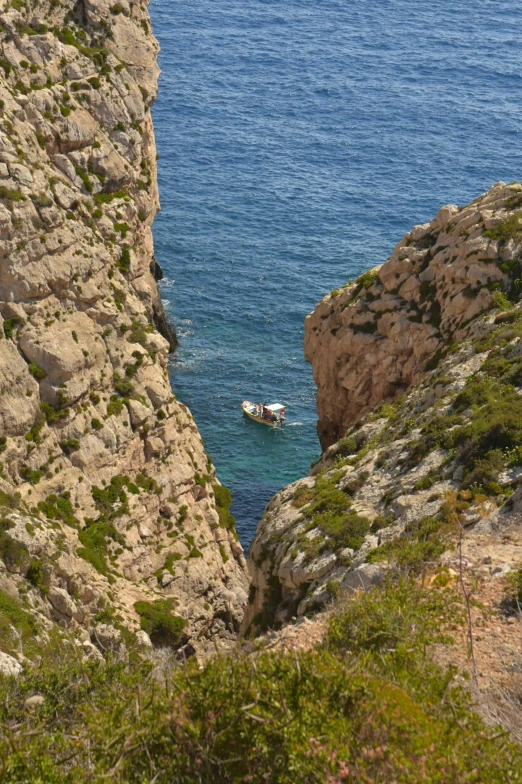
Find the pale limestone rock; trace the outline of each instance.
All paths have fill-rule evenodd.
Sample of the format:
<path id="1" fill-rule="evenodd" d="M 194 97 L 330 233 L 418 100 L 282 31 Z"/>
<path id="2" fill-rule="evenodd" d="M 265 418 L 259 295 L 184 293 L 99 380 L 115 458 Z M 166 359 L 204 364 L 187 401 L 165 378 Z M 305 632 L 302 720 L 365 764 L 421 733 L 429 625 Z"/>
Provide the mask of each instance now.
<path id="1" fill-rule="evenodd" d="M 50 602 L 55 610 L 56 610 L 62 615 L 68 618 L 72 618 L 78 611 L 76 604 L 65 590 L 61 588 L 53 586 L 49 591 L 48 597 Z"/>
<path id="2" fill-rule="evenodd" d="M 507 275 L 500 267 L 502 261 L 513 256 L 518 250 L 513 240 L 501 249 L 498 243 L 484 236 L 484 213 L 493 226 L 510 213 L 511 200 L 518 193 L 517 186 L 503 186 L 495 186 L 468 208 L 460 209 L 452 205 L 443 207 L 429 224 L 416 228 L 397 245 L 392 255 L 381 267 L 374 270 L 375 279 L 368 289 L 361 286 L 354 301 L 349 300 L 356 288 L 352 283 L 333 297 L 326 297 L 305 320 L 305 356 L 311 362 L 317 387 L 318 431 L 322 446 L 326 447 L 335 442 L 358 418 L 380 402 L 391 401 L 423 376 L 427 364 L 442 346 L 462 339 L 476 318 L 487 311 L 492 303 L 489 284 L 509 285 Z M 379 303 L 389 297 L 395 298 L 390 308 L 383 309 Z"/>
<path id="3" fill-rule="evenodd" d="M 134 400 L 130 400 L 128 408 L 129 408 L 130 419 L 133 426 L 138 426 L 146 422 L 149 417 L 150 417 L 152 412 L 148 408 L 138 401 Z"/>
<path id="4" fill-rule="evenodd" d="M 12 656 L 4 652 L 0 651 L 0 673 L 5 676 L 10 677 L 18 677 L 22 670 L 22 665 Z"/>
<path id="5" fill-rule="evenodd" d="M 145 631 L 140 629 L 140 630 L 136 632 L 136 638 L 139 646 L 143 648 L 148 649 L 152 648 L 152 643 L 149 636 Z"/>
<path id="6" fill-rule="evenodd" d="M 59 41 L 55 34 L 19 35 L 17 25 L 31 25 L 35 10 L 11 9 L 1 22 L 2 57 L 13 64 L 17 75 L 0 72 L 4 119 L 13 125 L 13 136 L 0 137 L 0 185 L 22 192 L 25 200 L 0 204 L 0 329 L 4 324 L 12 337 L 0 339 L 0 434 L 5 480 L 0 478 L 1 489 L 8 497 L 18 492 L 33 513 L 13 513 L 14 528 L 8 534 L 29 553 L 8 577 L 0 561 L 1 584 L 12 579 L 15 596 L 30 558 L 42 560 L 46 584 L 68 595 L 38 600 L 46 623 L 49 616 L 74 626 L 88 626 L 103 606 L 115 606 L 129 628 L 139 627 L 134 602 L 161 596 L 172 598 L 187 619 L 187 637 L 200 645 L 215 632 L 197 626 L 202 615 L 222 611 L 219 586 L 244 597 L 248 581 L 241 547 L 227 531 L 215 538 L 217 515 L 210 485 L 216 482 L 213 467 L 208 468 L 209 486 L 194 492 L 194 465 L 207 466 L 204 448 L 190 413 L 174 399 L 168 378 L 167 355 L 175 340 L 162 309 L 161 300 L 151 269 L 154 251 L 150 226 L 159 207 L 156 174 L 156 152 L 150 109 L 157 90 L 157 48 L 145 7 L 133 4 L 131 16 L 110 13 L 111 0 L 84 0 L 79 20 L 66 22 L 89 45 L 109 49 L 110 81 L 100 74 L 100 62 Z M 96 569 L 80 528 L 102 514 L 96 496 L 124 477 L 128 509 L 114 519 L 117 541 L 108 537 L 107 567 L 115 584 Z M 187 507 L 177 536 L 193 535 L 202 556 L 176 566 L 176 578 L 163 588 L 155 577 L 171 550 L 188 556 L 188 547 L 168 536 L 183 507 Z M 51 496 L 70 501 L 74 525 L 45 517 Z M 50 12 L 45 1 L 34 24 L 45 22 L 51 30 L 64 28 L 66 8 L 59 5 Z M 240 603 L 232 603 L 228 625 L 237 629 L 242 613 Z M 32 78 L 42 87 L 22 94 L 16 80 L 29 87 Z M 131 249 L 129 271 L 122 262 L 122 245 Z M 22 59 L 39 66 L 37 74 L 18 66 Z M 67 102 L 62 87 L 70 79 Z M 224 562 L 218 545 L 229 558 Z"/>
<path id="7" fill-rule="evenodd" d="M 24 705 L 25 710 L 34 710 L 40 707 L 45 703 L 45 699 L 43 695 L 33 695 L 25 700 Z"/>

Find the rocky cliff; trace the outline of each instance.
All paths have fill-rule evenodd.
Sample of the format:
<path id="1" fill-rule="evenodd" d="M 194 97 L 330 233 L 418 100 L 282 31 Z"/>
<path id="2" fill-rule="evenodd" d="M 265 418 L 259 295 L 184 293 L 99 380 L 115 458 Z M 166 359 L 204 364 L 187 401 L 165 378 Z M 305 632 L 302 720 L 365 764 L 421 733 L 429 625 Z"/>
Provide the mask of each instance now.
<path id="1" fill-rule="evenodd" d="M 519 478 L 522 473 L 522 311 L 520 307 L 522 232 L 522 186 L 499 183 L 466 207 L 444 206 L 431 223 L 416 227 L 402 239 L 387 262 L 327 296 L 307 318 L 305 345 L 318 388 L 319 431 L 325 451 L 309 476 L 282 490 L 268 505 L 249 554 L 249 565 L 254 580 L 242 631 L 276 625 L 324 605 L 340 593 L 380 582 L 391 563 L 415 573 L 441 558 L 450 570 L 455 564 L 451 549 L 460 531 L 487 532 L 514 524 L 521 509 Z M 504 568 L 492 562 L 490 573 Z"/>
<path id="2" fill-rule="evenodd" d="M 156 178 L 156 150 L 150 111 L 157 90 L 157 48 L 144 2 L 97 0 L 72 2 L 15 0 L 0 3 L 0 499 L 3 505 L 0 532 L 0 650 L 18 650 L 12 606 L 28 609 L 42 635 L 53 620 L 81 632 L 87 651 L 105 632 L 112 618 L 134 632 L 141 625 L 160 641 L 201 645 L 206 638 L 234 636 L 247 584 L 242 551 L 228 509 L 231 500 L 219 484 L 189 410 L 174 397 L 168 379 L 168 355 L 176 339 L 166 320 L 156 283 L 160 270 L 154 258 L 151 225 L 159 206 Z"/>
<path id="3" fill-rule="evenodd" d="M 370 271 L 324 298 L 305 321 L 305 357 L 311 362 L 317 387 L 318 432 L 323 449 L 337 441 L 351 425 L 380 403 L 394 400 L 423 377 L 424 373 L 449 346 L 465 339 L 476 318 L 490 308 L 495 290 L 518 290 L 518 224 L 522 198 L 519 186 L 500 183 L 465 207 L 444 206 L 430 223 L 416 226 L 398 243 L 391 256 L 381 267 Z M 496 227 L 508 218 L 513 224 L 513 231 L 497 236 Z"/>

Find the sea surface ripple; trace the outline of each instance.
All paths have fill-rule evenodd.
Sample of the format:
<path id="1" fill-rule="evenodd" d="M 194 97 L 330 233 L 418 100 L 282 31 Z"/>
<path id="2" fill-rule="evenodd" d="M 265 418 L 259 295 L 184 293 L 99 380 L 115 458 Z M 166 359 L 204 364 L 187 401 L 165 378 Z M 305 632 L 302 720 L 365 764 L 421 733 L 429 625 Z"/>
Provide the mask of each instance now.
<path id="1" fill-rule="evenodd" d="M 327 292 L 387 258 L 395 244 L 412 225 L 427 221 L 445 203 L 465 204 L 499 180 L 521 180 L 522 5 L 504 0 L 476 0 L 472 3 L 395 0 L 247 0 L 151 0 L 153 27 L 162 47 L 160 91 L 153 113 L 157 139 L 162 210 L 154 225 L 156 255 L 166 275 L 160 289 L 182 344 L 170 368 L 174 390 L 194 415 L 221 480 L 232 489 L 240 539 L 248 547 L 266 503 L 279 488 L 306 474 L 320 450 L 315 431 L 315 395 L 311 369 L 303 360 L 303 318 Z M 244 400 L 285 402 L 293 426 L 279 433 L 244 419 L 239 405 Z"/>

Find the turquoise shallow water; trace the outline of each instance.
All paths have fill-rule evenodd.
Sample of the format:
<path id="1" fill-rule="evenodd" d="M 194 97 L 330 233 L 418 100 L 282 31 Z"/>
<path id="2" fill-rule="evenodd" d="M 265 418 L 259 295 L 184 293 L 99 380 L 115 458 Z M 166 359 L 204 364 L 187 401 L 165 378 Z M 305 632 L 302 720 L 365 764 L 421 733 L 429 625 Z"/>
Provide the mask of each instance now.
<path id="1" fill-rule="evenodd" d="M 161 291 L 181 342 L 171 373 L 175 393 L 191 408 L 222 481 L 233 489 L 234 509 L 243 545 L 249 545 L 265 504 L 276 490 L 305 474 L 320 451 L 315 432 L 315 395 L 311 371 L 302 356 L 303 318 L 323 295 L 358 273 L 385 260 L 395 244 L 412 225 L 429 220 L 443 203 L 465 204 L 496 181 L 521 179 L 522 75 L 522 6 L 503 0 L 481 0 L 463 5 L 451 2 L 338 0 L 151 0 L 154 30 L 162 46 L 160 92 L 153 112 L 159 155 L 159 179 L 162 208 L 154 227 L 157 258 L 167 275 Z M 243 398 L 286 403 L 292 426 L 277 433 L 244 419 L 239 408 Z"/>

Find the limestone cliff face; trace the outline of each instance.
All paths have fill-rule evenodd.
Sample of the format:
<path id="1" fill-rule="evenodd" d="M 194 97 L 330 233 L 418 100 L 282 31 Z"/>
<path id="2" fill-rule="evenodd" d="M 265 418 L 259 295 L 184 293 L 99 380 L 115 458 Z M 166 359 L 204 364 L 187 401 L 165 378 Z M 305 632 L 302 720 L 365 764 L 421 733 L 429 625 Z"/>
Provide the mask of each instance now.
<path id="1" fill-rule="evenodd" d="M 157 48 L 144 2 L 97 0 L 24 2 L 0 2 L 0 498 L 8 509 L 0 551 L 0 587 L 14 594 L 29 590 L 43 615 L 88 627 L 106 601 L 118 607 L 130 627 L 139 625 L 133 603 L 169 598 L 176 614 L 186 619 L 184 640 L 233 635 L 247 587 L 242 550 L 223 510 L 216 507 L 214 488 L 218 483 L 189 410 L 175 399 L 169 384 L 167 362 L 175 337 L 165 317 L 157 287 L 151 225 L 159 206 L 156 177 L 156 151 L 150 109 L 157 90 Z M 23 579 L 36 562 L 43 571 L 44 593 L 40 594 Z"/>
<path id="2" fill-rule="evenodd" d="M 504 286 L 509 275 L 509 266 L 519 252 L 513 237 L 501 246 L 486 234 L 508 215 L 519 215 L 522 204 L 519 188 L 500 183 L 466 207 L 444 206 L 429 224 L 415 226 L 398 244 L 385 264 L 324 298 L 307 318 L 305 324 L 305 357 L 311 362 L 317 387 L 318 432 L 323 449 L 336 442 L 353 423 L 380 402 L 393 400 L 421 378 L 430 360 L 447 346 L 466 337 L 470 323 L 491 306 L 492 289 L 497 285 Z"/>
<path id="3" fill-rule="evenodd" d="M 522 508 L 519 483 L 522 472 L 522 309 L 520 305 L 522 237 L 522 186 L 498 184 L 466 208 L 444 207 L 430 224 L 416 227 L 401 241 L 387 263 L 324 299 L 306 321 L 306 356 L 312 363 L 318 388 L 319 427 L 326 450 L 309 476 L 282 490 L 270 503 L 260 523 L 248 558 L 253 584 L 242 630 L 262 629 L 316 609 L 343 590 L 355 590 L 381 580 L 390 562 L 409 564 L 441 557 L 458 528 L 482 533 L 518 522 Z M 448 553 L 446 563 L 451 567 L 454 554 Z"/>

